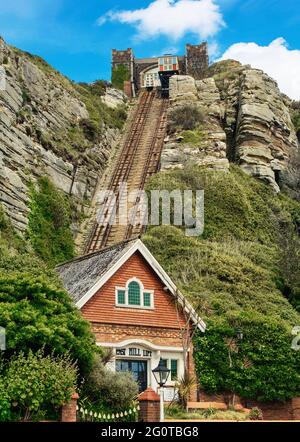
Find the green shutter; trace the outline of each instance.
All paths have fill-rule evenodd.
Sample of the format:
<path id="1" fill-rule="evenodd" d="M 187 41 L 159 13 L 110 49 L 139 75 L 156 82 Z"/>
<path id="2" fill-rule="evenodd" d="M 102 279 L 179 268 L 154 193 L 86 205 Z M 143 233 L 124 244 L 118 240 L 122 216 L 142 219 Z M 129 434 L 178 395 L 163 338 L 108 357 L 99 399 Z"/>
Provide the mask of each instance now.
<path id="1" fill-rule="evenodd" d="M 151 307 L 151 294 L 152 293 L 144 292 L 143 296 L 144 306 L 147 307 Z"/>
<path id="2" fill-rule="evenodd" d="M 129 283 L 128 288 L 128 304 L 131 305 L 141 305 L 141 301 L 140 286 L 137 282 L 133 281 Z"/>
<path id="3" fill-rule="evenodd" d="M 118 290 L 117 298 L 118 300 L 118 304 L 120 304 L 124 305 L 125 303 L 125 290 Z"/>
<path id="4" fill-rule="evenodd" d="M 178 361 L 172 359 L 171 362 L 171 379 L 172 381 L 177 379 L 178 373 Z"/>

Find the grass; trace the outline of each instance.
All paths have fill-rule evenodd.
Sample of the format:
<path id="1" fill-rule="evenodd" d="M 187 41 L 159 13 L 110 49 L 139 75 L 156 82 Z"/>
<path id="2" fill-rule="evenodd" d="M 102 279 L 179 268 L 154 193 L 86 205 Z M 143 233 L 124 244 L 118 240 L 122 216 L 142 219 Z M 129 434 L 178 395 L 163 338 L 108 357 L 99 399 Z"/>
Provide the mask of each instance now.
<path id="1" fill-rule="evenodd" d="M 200 128 L 202 127 L 197 127 L 196 129 L 192 130 L 185 130 L 179 133 L 179 136 L 183 137 L 182 139 L 182 143 L 186 144 L 197 145 L 206 139 L 206 133 Z"/>
<path id="2" fill-rule="evenodd" d="M 191 411 L 187 412 L 178 406 L 176 404 L 175 406 L 167 407 L 165 409 L 165 418 L 172 420 L 215 420 L 244 421 L 248 419 L 249 417 L 248 413 L 236 412 L 237 411 L 228 410 L 224 411 L 220 410 L 210 409 L 198 411 Z"/>

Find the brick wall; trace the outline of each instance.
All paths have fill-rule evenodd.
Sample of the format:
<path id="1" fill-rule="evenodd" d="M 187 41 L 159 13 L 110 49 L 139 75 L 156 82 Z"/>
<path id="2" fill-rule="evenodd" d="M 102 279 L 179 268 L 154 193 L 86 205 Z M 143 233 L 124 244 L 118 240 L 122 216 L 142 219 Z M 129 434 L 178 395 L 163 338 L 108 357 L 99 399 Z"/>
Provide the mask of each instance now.
<path id="1" fill-rule="evenodd" d="M 203 43 L 199 45 L 194 45 L 186 44 L 186 70 L 187 75 L 191 75 L 197 80 L 205 78 L 209 64 L 208 53 L 208 48 L 207 43 Z"/>
<path id="2" fill-rule="evenodd" d="M 177 329 L 167 329 L 155 327 L 139 326 L 129 326 L 113 324 L 106 324 L 92 323 L 92 329 L 95 334 L 97 342 L 107 342 L 116 343 L 125 340 L 138 338 L 148 340 L 154 344 L 157 345 L 181 347 L 182 343 L 179 330 Z"/>
<path id="3" fill-rule="evenodd" d="M 70 402 L 62 406 L 61 413 L 61 422 L 76 422 L 77 418 L 77 402 L 79 397 L 77 393 L 73 393 L 72 398 L 71 396 Z"/>

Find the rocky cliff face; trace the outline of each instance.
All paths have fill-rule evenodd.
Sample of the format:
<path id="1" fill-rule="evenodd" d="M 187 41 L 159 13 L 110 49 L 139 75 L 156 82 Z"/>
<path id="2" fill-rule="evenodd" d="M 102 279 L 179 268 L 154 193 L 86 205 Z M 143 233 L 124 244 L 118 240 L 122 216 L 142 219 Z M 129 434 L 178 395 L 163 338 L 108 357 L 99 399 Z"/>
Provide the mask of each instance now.
<path id="1" fill-rule="evenodd" d="M 57 187 L 73 197 L 76 204 L 81 208 L 89 204 L 98 180 L 102 175 L 107 159 L 120 131 L 112 124 L 107 124 L 104 120 L 99 122 L 100 131 L 95 129 L 98 122 L 91 121 L 91 111 L 84 102 L 84 91 L 54 70 L 42 60 L 6 45 L 4 41 L 0 39 L 0 65 L 5 76 L 0 93 L 0 201 L 16 228 L 20 231 L 26 230 L 27 224 L 29 198 L 28 193 L 28 185 L 40 176 L 45 175 L 50 177 Z M 109 114 L 109 107 L 116 108 L 125 101 L 123 94 L 109 89 L 103 96 L 103 113 Z"/>
<path id="2" fill-rule="evenodd" d="M 179 137 L 177 133 L 167 140 L 162 160 L 162 167 L 166 169 L 172 167 L 180 167 L 188 161 L 202 165 L 208 165 L 212 168 L 226 170 L 228 166 L 228 160 L 238 162 L 245 172 L 262 180 L 271 185 L 275 191 L 279 191 L 280 174 L 285 168 L 291 155 L 299 148 L 295 130 L 291 120 L 290 109 L 291 101 L 280 92 L 275 81 L 259 70 L 231 61 L 218 63 L 210 68 L 210 77 L 201 81 L 196 81 L 190 77 L 180 76 L 171 78 L 170 85 L 171 110 L 185 103 L 194 103 L 201 109 L 205 117 L 201 125 L 201 130 L 204 135 L 201 140 L 190 143 Z"/>

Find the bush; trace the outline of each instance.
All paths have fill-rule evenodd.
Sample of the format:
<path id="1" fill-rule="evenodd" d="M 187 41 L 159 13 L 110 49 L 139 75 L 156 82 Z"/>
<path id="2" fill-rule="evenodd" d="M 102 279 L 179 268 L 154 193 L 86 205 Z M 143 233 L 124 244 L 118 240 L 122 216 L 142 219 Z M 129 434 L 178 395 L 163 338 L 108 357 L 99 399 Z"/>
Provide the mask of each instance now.
<path id="1" fill-rule="evenodd" d="M 255 408 L 252 408 L 248 416 L 249 419 L 252 420 L 263 420 L 263 414 L 261 410 L 257 407 L 253 407 Z"/>
<path id="2" fill-rule="evenodd" d="M 31 200 L 30 207 L 28 237 L 36 253 L 49 264 L 53 266 L 58 263 L 71 259 L 74 255 L 74 241 L 70 227 L 71 221 L 71 209 L 69 201 L 67 197 L 55 187 L 47 177 L 43 177 L 38 180 L 39 189 L 32 187 L 31 192 Z"/>
<path id="3" fill-rule="evenodd" d="M 35 354 L 30 351 L 26 357 L 22 352 L 11 359 L 4 368 L 1 379 L 0 384 L 4 385 L 6 390 L 6 404 L 2 405 L 3 397 L 0 403 L 0 415 L 7 414 L 7 401 L 9 398 L 10 406 L 10 411 L 13 415 L 15 420 L 27 420 L 36 418 L 47 417 L 49 412 L 58 411 L 63 404 L 69 401 L 76 387 L 77 370 L 71 361 L 68 356 L 62 357 L 44 356 L 41 350 Z"/>
<path id="4" fill-rule="evenodd" d="M 97 361 L 93 369 L 87 378 L 83 387 L 83 395 L 86 395 L 93 406 L 107 408 L 111 411 L 119 411 L 131 405 L 133 400 L 135 399 L 138 394 L 138 386 L 131 373 L 122 373 L 114 372 L 106 368 L 101 361 Z"/>
<path id="5" fill-rule="evenodd" d="M 85 137 L 90 141 L 95 142 L 97 139 L 99 135 L 98 130 L 98 128 L 95 122 L 91 120 L 87 119 L 82 119 L 80 122 L 80 126 L 83 130 Z"/>
<path id="6" fill-rule="evenodd" d="M 171 111 L 169 118 L 170 119 L 169 126 L 169 130 L 174 131 L 177 129 L 188 130 L 194 130 L 198 125 L 204 121 L 204 115 L 196 105 L 187 104 L 176 108 Z"/>
<path id="7" fill-rule="evenodd" d="M 48 279 L 41 277 L 36 277 L 22 273 L 11 273 L 0 276 L 0 325 L 6 328 L 6 338 L 7 348 L 4 355 L 7 360 L 16 352 L 22 351 L 26 354 L 31 350 L 35 352 L 44 347 L 44 353 L 57 355 L 70 353 L 73 361 L 77 361 L 81 374 L 88 374 L 93 364 L 95 354 L 99 352 L 99 348 L 95 344 L 95 339 L 89 323 L 83 319 L 80 313 L 73 304 L 69 296 L 65 291 L 50 283 Z"/>

